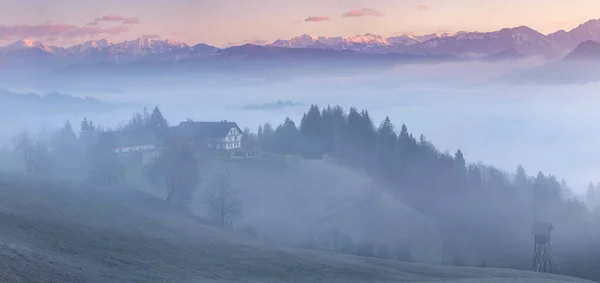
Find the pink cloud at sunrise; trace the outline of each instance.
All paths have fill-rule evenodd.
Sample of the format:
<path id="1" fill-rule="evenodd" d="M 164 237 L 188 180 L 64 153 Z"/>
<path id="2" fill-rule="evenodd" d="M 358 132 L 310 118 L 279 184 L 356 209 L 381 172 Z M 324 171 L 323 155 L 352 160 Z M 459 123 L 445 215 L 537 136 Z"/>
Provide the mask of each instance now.
<path id="1" fill-rule="evenodd" d="M 342 17 L 356 17 L 373 16 L 378 17 L 383 15 L 382 13 L 370 8 L 361 8 L 363 9 L 351 10 L 350 10 L 342 14 Z"/>
<path id="2" fill-rule="evenodd" d="M 272 42 L 278 39 L 287 39 L 303 34 L 319 36 L 351 36 L 369 33 L 387 36 L 410 32 L 423 35 L 443 30 L 452 31 L 491 31 L 509 27 L 525 25 L 546 34 L 562 29 L 569 30 L 588 20 L 600 18 L 600 0 L 501 0 L 407 0 L 403 1 L 383 0 L 350 0 L 346 1 L 328 0 L 260 0 L 260 2 L 247 0 L 131 0 L 127 1 L 117 0 L 2 0 L 0 4 L 0 47 L 23 37 L 42 40 L 49 37 L 56 38 L 55 44 L 61 45 L 64 40 L 83 42 L 91 37 L 104 38 L 114 41 L 130 40 L 145 35 L 155 35 L 163 39 L 171 38 L 191 44 L 202 43 L 218 46 L 226 46 L 230 43 L 248 40 L 252 42 Z"/>
<path id="3" fill-rule="evenodd" d="M 308 22 L 315 22 L 330 21 L 330 19 L 329 17 L 321 16 L 312 16 L 307 18 L 303 21 Z"/>
<path id="4" fill-rule="evenodd" d="M 0 25 L 0 39 L 5 40 L 15 40 L 23 38 L 44 38 L 48 37 L 53 38 L 58 38 L 71 39 L 80 37 L 82 38 L 103 35 L 109 36 L 118 34 L 128 31 L 127 27 L 121 26 L 103 28 L 98 26 L 84 26 L 80 27 L 72 25 L 62 24 L 46 24 L 44 25 L 22 25 L 10 26 Z"/>

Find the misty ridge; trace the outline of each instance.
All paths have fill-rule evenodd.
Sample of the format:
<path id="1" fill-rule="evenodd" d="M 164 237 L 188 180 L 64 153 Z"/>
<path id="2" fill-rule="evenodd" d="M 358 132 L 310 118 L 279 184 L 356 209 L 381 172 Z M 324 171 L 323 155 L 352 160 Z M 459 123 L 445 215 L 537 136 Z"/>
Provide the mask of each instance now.
<path id="1" fill-rule="evenodd" d="M 87 115 L 97 115 L 108 116 L 117 114 L 125 109 L 128 112 L 139 106 L 129 103 L 108 103 L 92 97 L 87 96 L 83 97 L 74 96 L 57 92 L 49 92 L 40 94 L 31 92 L 24 92 L 10 91 L 6 89 L 0 89 L 0 117 L 3 119 L 11 119 L 15 122 L 3 126 L 0 130 L 0 143 L 6 143 L 8 137 L 12 135 L 16 132 L 25 128 L 36 131 L 46 127 L 52 128 L 62 123 L 66 120 Z"/>
<path id="2" fill-rule="evenodd" d="M 301 104 L 287 100 L 286 101 L 278 100 L 278 101 L 270 103 L 265 103 L 258 105 L 253 104 L 247 105 L 242 108 L 245 110 L 281 110 L 290 107 L 294 107 L 301 106 Z"/>
<path id="3" fill-rule="evenodd" d="M 5 89 L 0 89 L 0 98 L 2 102 L 2 115 L 12 116 L 16 114 L 7 111 L 18 109 L 20 111 L 33 112 L 47 114 L 51 115 L 59 113 L 61 111 L 72 112 L 79 111 L 79 114 L 102 111 L 106 111 L 123 105 L 112 105 L 91 97 L 77 97 L 56 92 L 47 93 L 42 95 L 34 93 L 18 93 L 9 91 Z"/>

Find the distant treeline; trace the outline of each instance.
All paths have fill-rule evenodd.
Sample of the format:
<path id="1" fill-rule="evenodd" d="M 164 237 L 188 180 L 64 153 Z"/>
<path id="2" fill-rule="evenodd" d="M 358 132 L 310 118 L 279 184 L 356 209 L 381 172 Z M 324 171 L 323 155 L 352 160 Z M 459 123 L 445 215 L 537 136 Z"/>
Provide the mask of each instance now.
<path id="1" fill-rule="evenodd" d="M 123 105 L 118 105 L 104 102 L 95 98 L 87 97 L 79 97 L 55 92 L 51 92 L 46 94 L 24 93 L 11 92 L 5 89 L 0 89 L 0 108 L 3 115 L 10 115 L 21 114 L 25 113 L 30 115 L 34 114 L 63 113 L 79 113 L 83 114 L 93 112 L 111 110 Z"/>
<path id="2" fill-rule="evenodd" d="M 278 100 L 278 101 L 270 103 L 266 103 L 258 105 L 247 105 L 242 109 L 247 110 L 281 110 L 290 107 L 302 106 L 301 104 L 287 100 L 286 101 Z"/>

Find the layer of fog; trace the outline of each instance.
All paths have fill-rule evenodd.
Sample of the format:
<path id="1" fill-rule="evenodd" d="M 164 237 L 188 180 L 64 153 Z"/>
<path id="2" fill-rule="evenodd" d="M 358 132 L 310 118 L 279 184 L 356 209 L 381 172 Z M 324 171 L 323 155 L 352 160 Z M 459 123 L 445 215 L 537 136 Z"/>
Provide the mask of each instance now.
<path id="1" fill-rule="evenodd" d="M 565 178 L 574 191 L 582 192 L 590 181 L 598 181 L 596 174 L 600 169 L 600 160 L 592 157 L 599 155 L 600 132 L 596 123 L 600 116 L 595 106 L 600 102 L 597 92 L 600 85 L 510 85 L 501 82 L 498 78 L 515 70 L 536 66 L 544 63 L 534 58 L 512 63 L 454 63 L 431 65 L 405 65 L 388 72 L 341 77 L 329 77 L 318 75 L 288 81 L 244 80 L 203 81 L 190 75 L 173 78 L 149 78 L 143 81 L 135 80 L 119 85 L 110 85 L 111 91 L 97 91 L 107 85 L 62 82 L 63 89 L 51 89 L 58 92 L 73 90 L 73 85 L 86 85 L 91 91 L 68 94 L 92 96 L 109 102 L 140 102 L 150 106 L 158 105 L 172 125 L 188 118 L 196 120 L 235 120 L 242 128 L 247 126 L 253 129 L 267 121 L 277 125 L 288 115 L 298 123 L 307 106 L 290 107 L 275 111 L 243 110 L 246 105 L 258 105 L 284 99 L 307 105 L 314 103 L 322 106 L 340 104 L 346 108 L 353 106 L 368 110 L 377 125 L 387 115 L 398 128 L 404 122 L 415 135 L 423 134 L 442 151 L 462 149 L 468 162 L 482 161 L 512 171 L 521 163 L 532 174 L 539 170 Z M 96 123 L 110 126 L 129 117 L 129 113 L 89 115 Z M 47 116 L 43 119 L 49 124 Z"/>
<path id="2" fill-rule="evenodd" d="M 255 240 L 248 236 L 221 231 L 207 227 L 163 202 L 128 190 L 92 187 L 45 177 L 0 172 L 1 185 L 0 212 L 3 222 L 0 237 L 0 266 L 11 266 L 0 271 L 0 282 L 47 282 L 49 277 L 58 282 L 293 282 L 517 282 L 590 282 L 577 279 L 547 274 L 501 269 L 446 267 L 376 260 L 365 257 L 351 257 L 328 252 L 313 252 Z"/>
<path id="3" fill-rule="evenodd" d="M 241 160 L 230 162 L 207 161 L 201 166 L 202 191 L 214 186 L 214 178 L 226 170 L 231 174 L 228 181 L 243 205 L 243 215 L 236 217 L 233 222 L 236 228 L 252 227 L 262 239 L 313 248 L 324 248 L 330 251 L 334 230 L 341 237 L 348 237 L 357 244 L 363 244 L 369 241 L 391 248 L 397 248 L 410 244 L 410 260 L 438 264 L 442 262 L 441 232 L 433 219 L 426 216 L 404 204 L 391 193 L 379 187 L 375 181 L 365 174 L 330 161 L 310 160 L 288 157 L 280 161 L 262 161 L 248 162 Z M 207 215 L 207 208 L 201 193 L 196 195 L 192 211 L 199 216 Z"/>

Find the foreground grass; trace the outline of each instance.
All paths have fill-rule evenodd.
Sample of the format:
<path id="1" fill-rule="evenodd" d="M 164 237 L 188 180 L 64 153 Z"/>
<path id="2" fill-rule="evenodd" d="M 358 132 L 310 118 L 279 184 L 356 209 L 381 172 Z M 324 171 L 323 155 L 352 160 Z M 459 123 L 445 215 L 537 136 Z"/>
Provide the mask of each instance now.
<path id="1" fill-rule="evenodd" d="M 579 279 L 511 270 L 445 267 L 396 262 L 296 249 L 264 242 L 242 235 L 226 232 L 204 225 L 184 211 L 177 209 L 154 197 L 122 188 L 99 188 L 34 176 L 0 173 L 0 282 L 587 282 Z"/>

